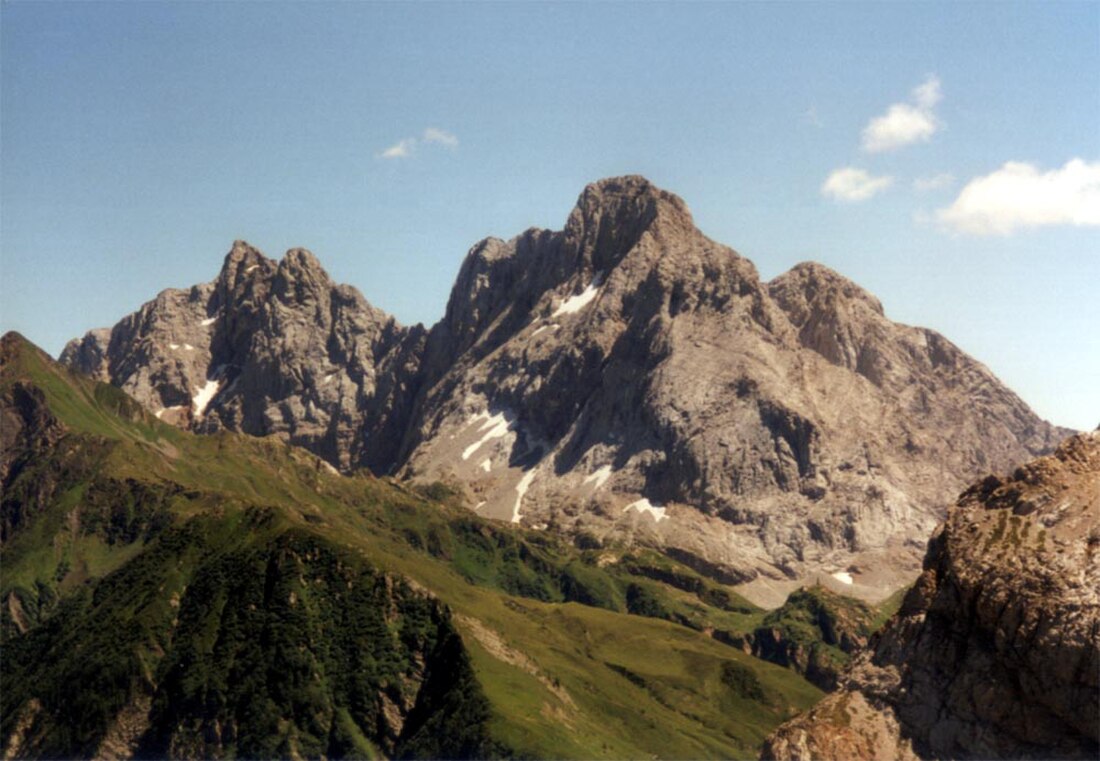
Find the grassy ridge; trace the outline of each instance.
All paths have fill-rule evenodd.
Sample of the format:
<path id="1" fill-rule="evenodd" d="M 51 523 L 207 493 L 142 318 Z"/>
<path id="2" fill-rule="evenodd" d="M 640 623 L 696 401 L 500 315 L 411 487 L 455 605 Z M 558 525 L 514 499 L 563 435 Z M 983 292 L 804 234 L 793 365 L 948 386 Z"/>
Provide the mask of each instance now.
<path id="1" fill-rule="evenodd" d="M 814 586 L 794 591 L 781 607 L 765 615 L 750 637 L 753 654 L 772 662 L 793 668 L 824 690 L 835 690 L 839 676 L 856 651 L 866 646 L 870 637 L 897 611 L 908 588 L 902 588 L 876 606 L 835 593 L 822 586 Z"/>
<path id="2" fill-rule="evenodd" d="M 204 515 L 162 532 L 148 549 L 117 571 L 67 597 L 46 623 L 9 642 L 4 664 L 3 732 L 9 737 L 33 700 L 39 704 L 22 751 L 37 756 L 97 756 L 113 745 L 127 745 L 141 757 L 253 757 L 390 755 L 447 757 L 494 754 L 486 727 L 490 709 L 442 605 L 307 532 L 284 526 L 273 511 L 256 509 L 230 516 Z M 135 704 L 146 714 L 139 732 L 127 738 L 117 718 Z M 407 721 L 386 723 L 385 700 L 409 709 Z"/>

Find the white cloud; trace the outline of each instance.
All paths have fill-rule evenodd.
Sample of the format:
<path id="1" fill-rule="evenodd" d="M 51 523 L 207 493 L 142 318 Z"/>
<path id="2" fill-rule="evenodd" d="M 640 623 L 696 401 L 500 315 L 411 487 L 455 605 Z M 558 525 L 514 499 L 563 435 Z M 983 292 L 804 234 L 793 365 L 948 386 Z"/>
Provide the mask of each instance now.
<path id="1" fill-rule="evenodd" d="M 459 142 L 456 136 L 439 128 L 429 127 L 423 131 L 423 140 L 427 143 L 437 143 L 453 149 L 458 146 Z"/>
<path id="2" fill-rule="evenodd" d="M 406 158 L 412 155 L 416 145 L 416 138 L 405 138 L 381 152 L 378 157 L 389 159 L 393 159 Z"/>
<path id="3" fill-rule="evenodd" d="M 821 193 L 825 196 L 844 201 L 862 201 L 868 199 L 889 187 L 893 182 L 893 178 L 888 176 L 876 177 L 869 174 L 864 170 L 852 167 L 845 167 L 832 172 L 821 187 Z"/>
<path id="4" fill-rule="evenodd" d="M 457 147 L 459 143 L 458 139 L 455 135 L 437 127 L 428 127 L 423 132 L 421 137 L 408 137 L 401 140 L 377 154 L 379 158 L 388 159 L 401 159 L 411 157 L 416 151 L 417 146 L 421 144 L 427 145 L 436 144 L 452 149 Z"/>
<path id="5" fill-rule="evenodd" d="M 925 82 L 914 89 L 912 95 L 914 100 L 918 107 L 928 110 L 932 109 L 942 98 L 942 91 L 941 82 L 938 77 L 934 75 L 930 75 Z"/>
<path id="6" fill-rule="evenodd" d="M 891 104 L 884 115 L 873 118 L 862 131 L 862 147 L 865 152 L 875 153 L 893 150 L 920 141 L 927 142 L 942 126 L 932 109 L 943 98 L 940 80 L 934 75 L 930 75 L 923 83 L 914 89 L 911 95 L 912 102 Z"/>
<path id="7" fill-rule="evenodd" d="M 954 175 L 948 172 L 944 172 L 938 174 L 916 178 L 913 182 L 913 188 L 918 192 L 927 192 L 944 189 L 950 187 L 955 183 L 955 179 Z"/>
<path id="8" fill-rule="evenodd" d="M 1088 162 L 1075 157 L 1060 168 L 1043 173 L 1034 165 L 1022 162 L 1008 162 L 990 174 L 969 180 L 951 206 L 936 212 L 940 223 L 955 231 L 976 235 L 1008 235 L 1021 228 L 1058 225 L 1100 226 L 1100 161 Z"/>

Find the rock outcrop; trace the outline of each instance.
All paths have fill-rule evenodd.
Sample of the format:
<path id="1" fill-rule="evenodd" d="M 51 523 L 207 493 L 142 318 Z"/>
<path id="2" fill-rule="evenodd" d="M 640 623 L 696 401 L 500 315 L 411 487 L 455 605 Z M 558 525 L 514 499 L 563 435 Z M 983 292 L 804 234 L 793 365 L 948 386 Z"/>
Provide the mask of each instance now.
<path id="1" fill-rule="evenodd" d="M 965 758 L 1096 758 L 1100 753 L 1100 431 L 1069 438 L 1053 455 L 1030 462 L 1006 478 L 988 477 L 965 492 L 929 544 L 923 572 L 899 611 L 845 675 L 843 688 L 804 715 L 780 727 L 767 742 L 762 757 L 778 759 Z"/>
<path id="2" fill-rule="evenodd" d="M 167 291 L 109 331 L 94 331 L 65 348 L 63 361 L 124 388 L 163 418 L 202 432 L 225 427 L 259 435 L 276 434 L 309 448 L 341 470 L 359 467 L 456 484 L 482 515 L 611 542 L 654 544 L 722 581 L 785 580 L 855 568 L 853 589 L 877 594 L 895 582 L 898 565 L 916 570 L 923 541 L 957 491 L 979 473 L 1006 468 L 1047 451 L 1065 434 L 1039 419 L 986 369 L 934 332 L 891 323 L 874 297 L 825 267 L 807 263 L 766 284 L 750 261 L 699 233 L 683 201 L 636 176 L 601 181 L 586 188 L 561 232 L 532 229 L 507 242 L 489 238 L 472 248 L 461 267 L 443 319 L 430 330 L 400 327 L 347 286 L 334 286 L 310 253 L 295 249 L 276 264 L 242 242 L 234 245 L 217 280 L 188 290 Z"/>

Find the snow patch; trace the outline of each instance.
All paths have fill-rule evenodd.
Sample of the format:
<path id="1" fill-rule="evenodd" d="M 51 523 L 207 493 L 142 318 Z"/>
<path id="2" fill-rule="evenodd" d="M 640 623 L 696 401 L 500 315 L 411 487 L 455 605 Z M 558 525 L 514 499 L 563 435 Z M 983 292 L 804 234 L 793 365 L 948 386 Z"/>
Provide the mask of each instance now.
<path id="1" fill-rule="evenodd" d="M 578 312 L 594 300 L 597 295 L 603 279 L 598 275 L 581 293 L 571 296 L 563 301 L 550 317 L 557 317 L 563 314 L 572 314 Z"/>
<path id="2" fill-rule="evenodd" d="M 521 517 L 520 510 L 522 501 L 532 482 L 537 472 L 537 468 L 533 468 L 525 473 L 515 488 L 517 495 L 513 509 L 513 513 L 511 519 L 511 523 L 519 523 Z"/>
<path id="3" fill-rule="evenodd" d="M 585 477 L 583 484 L 595 483 L 595 489 L 599 489 L 605 484 L 612 474 L 612 469 L 610 465 L 604 465 L 589 475 Z"/>
<path id="4" fill-rule="evenodd" d="M 322 463 L 327 470 L 333 475 L 339 476 L 340 472 L 336 468 L 326 461 L 322 461 Z"/>
<path id="5" fill-rule="evenodd" d="M 475 513 L 477 511 L 487 503 L 484 501 L 480 501 L 475 505 L 474 509 Z"/>
<path id="6" fill-rule="evenodd" d="M 249 273 L 258 268 L 259 267 L 258 263 L 257 265 L 252 265 L 247 268 L 244 270 L 245 274 Z"/>
<path id="7" fill-rule="evenodd" d="M 184 410 L 188 409 L 186 405 L 180 405 L 178 406 L 171 406 L 157 410 L 154 414 L 157 419 L 162 419 L 162 417 L 166 412 L 170 412 L 180 410 Z"/>
<path id="8" fill-rule="evenodd" d="M 850 573 L 843 571 L 839 571 L 830 575 L 836 580 L 848 585 L 853 585 L 853 578 Z"/>
<path id="9" fill-rule="evenodd" d="M 221 381 L 214 379 L 209 379 L 201 389 L 197 389 L 196 393 L 192 400 L 195 416 L 199 417 L 203 416 L 206 408 L 210 402 L 217 394 L 221 385 Z"/>
<path id="10" fill-rule="evenodd" d="M 196 348 L 195 347 L 187 343 L 186 342 L 183 346 L 184 350 L 188 351 L 192 351 Z"/>
<path id="11" fill-rule="evenodd" d="M 203 320 L 200 322 L 200 326 L 207 327 L 213 324 L 217 321 L 217 315 Z"/>
<path id="12" fill-rule="evenodd" d="M 321 385 L 326 385 L 338 374 L 334 372 L 324 376 L 321 381 Z"/>
<path id="13" fill-rule="evenodd" d="M 487 473 L 491 472 L 492 462 L 491 464 L 491 459 L 487 458 L 479 464 L 481 468 Z"/>
<path id="14" fill-rule="evenodd" d="M 531 333 L 531 337 L 533 337 L 545 330 L 551 330 L 556 331 L 561 327 L 560 324 L 555 323 L 541 326 Z"/>
<path id="15" fill-rule="evenodd" d="M 489 416 L 486 411 L 477 415 L 471 423 L 484 416 L 488 417 L 478 430 L 485 433 L 480 440 L 466 448 L 462 454 L 462 459 L 467 460 L 483 445 L 493 438 L 504 437 L 513 426 L 506 417 L 504 413 Z"/>
<path id="16" fill-rule="evenodd" d="M 180 347 L 180 345 L 175 343 L 169 343 L 169 348 L 173 350 L 178 350 Z"/>
<path id="17" fill-rule="evenodd" d="M 624 508 L 624 512 L 634 509 L 637 513 L 647 513 L 651 515 L 657 523 L 668 519 L 669 515 L 666 515 L 666 508 L 662 506 L 652 504 L 647 498 L 643 498 L 628 505 Z"/>

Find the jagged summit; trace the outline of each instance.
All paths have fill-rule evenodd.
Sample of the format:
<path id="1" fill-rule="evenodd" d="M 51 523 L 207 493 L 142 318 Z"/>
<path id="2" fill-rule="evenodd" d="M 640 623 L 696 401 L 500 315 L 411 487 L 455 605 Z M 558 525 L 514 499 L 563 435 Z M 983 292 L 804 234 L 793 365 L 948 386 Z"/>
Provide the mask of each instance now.
<path id="1" fill-rule="evenodd" d="M 239 266 L 250 266 L 254 264 L 270 263 L 271 261 L 258 250 L 246 241 L 238 238 L 233 242 L 229 251 L 224 258 L 223 271 L 232 270 Z"/>
<path id="2" fill-rule="evenodd" d="M 673 228 L 674 233 L 689 233 L 694 231 L 694 225 L 686 204 L 678 197 L 655 186 L 643 177 L 636 175 L 607 179 L 588 185 L 580 196 L 565 225 L 564 234 L 567 246 L 574 246 L 579 254 L 589 254 L 584 263 L 599 271 L 607 270 L 619 263 L 616 256 L 630 250 L 644 233 L 658 227 Z"/>
<path id="3" fill-rule="evenodd" d="M 230 285 L 236 284 L 247 276 L 262 277 L 278 270 L 324 282 L 331 282 L 328 273 L 314 254 L 307 249 L 299 247 L 288 249 L 279 261 L 269 258 L 246 241 L 238 239 L 234 241 L 229 251 L 224 258 L 222 268 L 216 280 L 225 282 Z"/>
<path id="4" fill-rule="evenodd" d="M 507 241 L 488 237 L 471 248 L 461 265 L 443 317 L 432 329 L 402 327 L 348 286 L 334 284 L 312 253 L 294 248 L 277 263 L 237 240 L 215 282 L 166 292 L 108 331 L 94 331 L 67 346 L 62 361 L 121 386 L 163 419 L 206 432 L 227 428 L 260 435 L 278 434 L 315 452 L 342 470 L 358 467 L 458 485 L 481 515 L 562 531 L 591 544 L 620 542 L 659 545 L 719 579 L 761 582 L 764 594 L 808 573 L 857 567 L 854 590 L 875 594 L 902 578 L 893 569 L 915 567 L 924 537 L 956 490 L 980 472 L 1008 466 L 1048 450 L 1063 433 L 1040 420 L 987 370 L 936 333 L 892 323 L 875 297 L 826 267 L 807 262 L 765 284 L 750 261 L 696 229 L 684 201 L 636 175 L 587 185 L 561 231 L 531 229 Z"/>
<path id="5" fill-rule="evenodd" d="M 334 284 L 316 257 L 304 248 L 289 249 L 280 261 L 271 260 L 243 240 L 235 241 L 216 280 L 186 289 L 168 289 L 111 329 L 94 331 L 66 346 L 61 361 L 123 388 L 163 420 L 208 433 L 225 427 L 260 435 L 278 434 L 310 449 L 338 467 L 364 466 L 384 470 L 392 462 L 401 439 L 409 405 L 407 384 L 415 381 L 425 331 L 418 326 L 408 330 L 368 303 L 355 288 Z M 374 405 L 385 409 L 373 415 L 363 413 Z"/>
<path id="6" fill-rule="evenodd" d="M 586 186 L 580 195 L 569 220 L 577 216 L 584 218 L 611 217 L 623 222 L 632 217 L 637 220 L 653 219 L 660 211 L 691 224 L 691 216 L 686 203 L 678 195 L 657 187 L 642 175 L 626 175 L 601 179 Z"/>

